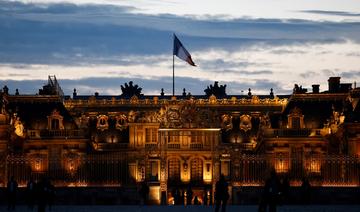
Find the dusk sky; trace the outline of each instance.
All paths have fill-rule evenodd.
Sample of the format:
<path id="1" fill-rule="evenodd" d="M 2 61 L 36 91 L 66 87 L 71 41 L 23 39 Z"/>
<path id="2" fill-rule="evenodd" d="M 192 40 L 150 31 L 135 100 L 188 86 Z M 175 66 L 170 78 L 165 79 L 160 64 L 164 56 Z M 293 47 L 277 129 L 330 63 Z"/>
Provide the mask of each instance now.
<path id="1" fill-rule="evenodd" d="M 270 87 L 274 89 L 275 94 L 290 94 L 295 83 L 311 90 L 311 84 L 320 84 L 320 91 L 327 90 L 327 79 L 331 76 L 340 76 L 342 82 L 353 83 L 360 80 L 360 0 L 254 0 L 250 1 L 240 0 L 96 0 L 38 0 L 8 1 L 0 0 L 0 86 L 8 85 L 12 94 L 17 87 L 21 94 L 35 94 L 47 81 L 48 75 L 55 75 L 66 94 L 71 95 L 74 88 L 81 94 L 88 95 L 98 91 L 100 94 L 121 95 L 120 85 L 131 80 L 143 88 L 143 94 L 160 94 L 162 87 L 167 95 L 172 93 L 172 62 L 173 32 L 177 35 L 191 55 L 197 67 L 191 66 L 179 59 L 175 58 L 176 94 L 180 95 L 183 88 L 187 88 L 187 92 L 198 95 L 204 94 L 204 89 L 215 81 L 227 85 L 227 95 L 238 94 L 251 88 L 253 94 L 269 94 Z"/>

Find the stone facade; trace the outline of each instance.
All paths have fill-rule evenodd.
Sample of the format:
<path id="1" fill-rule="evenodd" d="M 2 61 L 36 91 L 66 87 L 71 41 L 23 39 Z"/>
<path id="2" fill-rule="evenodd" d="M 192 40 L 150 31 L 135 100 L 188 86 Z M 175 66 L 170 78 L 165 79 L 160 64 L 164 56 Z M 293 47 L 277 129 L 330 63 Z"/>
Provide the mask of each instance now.
<path id="1" fill-rule="evenodd" d="M 242 186 L 262 186 L 270 169 L 274 168 L 279 175 L 289 177 L 291 185 L 299 185 L 301 178 L 308 177 L 313 184 L 321 186 L 359 186 L 360 126 L 360 108 L 358 104 L 360 97 L 360 89 L 356 88 L 322 92 L 307 92 L 298 88 L 290 95 L 274 95 L 272 89 L 269 96 L 243 95 L 226 95 L 224 86 L 211 86 L 204 96 L 183 95 L 179 96 L 147 96 L 141 94 L 141 88 L 131 82 L 123 88 L 123 94 L 116 96 L 102 96 L 97 93 L 92 96 L 78 96 L 75 89 L 72 97 L 63 95 L 58 84 L 49 78 L 49 84 L 41 91 L 41 95 L 12 95 L 7 92 L 0 93 L 1 106 L 0 123 L 0 185 L 5 186 L 8 178 L 13 174 L 22 186 L 30 177 L 37 178 L 48 175 L 57 186 L 112 186 L 129 187 L 145 182 L 150 186 L 150 199 L 157 203 L 173 203 L 176 192 L 183 192 L 185 196 L 189 187 L 193 188 L 194 194 L 202 201 L 212 199 L 215 182 L 219 179 L 220 174 L 224 174 L 230 185 L 232 199 L 236 198 L 237 190 Z M 221 94 L 221 98 L 216 97 L 217 93 Z M 217 87 L 222 90 L 217 92 Z"/>

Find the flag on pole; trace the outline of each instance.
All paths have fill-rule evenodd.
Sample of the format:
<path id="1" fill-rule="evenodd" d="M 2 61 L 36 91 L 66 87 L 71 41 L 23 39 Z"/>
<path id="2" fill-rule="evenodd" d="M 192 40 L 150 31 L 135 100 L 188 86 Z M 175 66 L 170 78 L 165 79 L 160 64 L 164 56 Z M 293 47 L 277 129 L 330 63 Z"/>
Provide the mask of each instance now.
<path id="1" fill-rule="evenodd" d="M 185 61 L 189 64 L 193 66 L 196 66 L 192 59 L 190 54 L 185 48 L 175 34 L 174 35 L 174 40 L 173 55 L 175 55 L 179 58 Z"/>

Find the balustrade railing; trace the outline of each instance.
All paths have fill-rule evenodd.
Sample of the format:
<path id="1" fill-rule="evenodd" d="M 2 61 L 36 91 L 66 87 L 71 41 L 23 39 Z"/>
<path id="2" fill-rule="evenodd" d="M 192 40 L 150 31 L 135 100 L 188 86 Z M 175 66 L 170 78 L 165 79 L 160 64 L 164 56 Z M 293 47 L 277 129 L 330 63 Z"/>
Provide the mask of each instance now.
<path id="1" fill-rule="evenodd" d="M 299 186 L 303 177 L 307 177 L 312 185 L 325 186 L 360 186 L 360 161 L 359 157 L 349 156 L 316 155 L 302 158 L 274 157 L 267 155 L 243 155 L 237 157 L 230 161 L 231 165 L 229 178 L 234 184 L 259 186 L 263 185 L 265 180 L 269 176 L 269 172 L 273 166 L 280 176 L 284 175 L 288 176 L 292 185 Z M 129 162 L 125 153 L 95 154 L 84 155 L 68 160 L 68 159 L 52 157 L 27 157 L 23 155 L 9 155 L 6 160 L 6 177 L 5 181 L 11 176 L 15 176 L 15 178 L 21 186 L 25 186 L 27 181 L 31 178 L 38 180 L 43 176 L 50 177 L 53 182 L 58 186 L 90 186 L 94 185 L 103 186 L 114 186 L 125 185 L 133 182 L 129 174 Z M 178 171 L 180 174 L 180 166 Z"/>
<path id="2" fill-rule="evenodd" d="M 85 135 L 84 131 L 80 130 L 28 130 L 27 133 L 28 138 L 32 139 L 49 138 L 80 138 L 85 136 Z"/>
<path id="3" fill-rule="evenodd" d="M 305 128 L 307 129 L 266 129 L 264 133 L 264 136 L 273 138 L 274 137 L 311 137 L 320 136 L 320 133 L 321 129 L 311 129 Z"/>

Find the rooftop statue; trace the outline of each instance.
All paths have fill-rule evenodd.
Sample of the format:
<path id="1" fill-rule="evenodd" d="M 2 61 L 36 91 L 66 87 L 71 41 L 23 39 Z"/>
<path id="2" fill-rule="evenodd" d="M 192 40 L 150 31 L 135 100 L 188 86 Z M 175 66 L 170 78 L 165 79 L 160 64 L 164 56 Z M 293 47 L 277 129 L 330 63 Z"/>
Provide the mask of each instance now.
<path id="1" fill-rule="evenodd" d="M 219 87 L 218 82 L 219 81 L 215 81 L 214 83 L 214 87 L 213 85 L 207 86 L 207 87 L 204 91 L 207 97 L 210 97 L 212 95 L 216 96 L 218 98 L 225 98 L 227 96 L 226 91 L 226 84 L 224 85 L 220 85 Z"/>
<path id="2" fill-rule="evenodd" d="M 129 84 L 125 83 L 124 86 L 122 84 L 121 87 L 122 92 L 121 97 L 130 98 L 134 96 L 134 95 L 138 97 L 143 96 L 143 94 L 141 94 L 142 88 L 137 85 L 138 84 L 133 85 L 133 81 L 130 81 Z"/>

